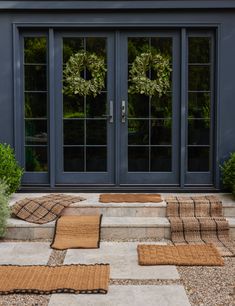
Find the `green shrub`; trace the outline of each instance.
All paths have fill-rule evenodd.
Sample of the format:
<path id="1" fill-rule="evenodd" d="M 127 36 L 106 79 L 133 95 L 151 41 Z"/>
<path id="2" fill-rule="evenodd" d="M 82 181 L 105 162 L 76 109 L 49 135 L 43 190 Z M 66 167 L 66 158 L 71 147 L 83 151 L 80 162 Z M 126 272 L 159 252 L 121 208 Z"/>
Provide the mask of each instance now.
<path id="1" fill-rule="evenodd" d="M 5 182 L 7 186 L 6 192 L 7 196 L 13 193 L 19 188 L 21 180 L 21 178 L 23 174 L 23 170 L 19 165 L 15 158 L 15 155 L 13 149 L 9 146 L 11 145 L 4 144 L 0 144 L 0 181 Z"/>
<path id="2" fill-rule="evenodd" d="M 6 229 L 7 221 L 7 219 L 10 215 L 10 209 L 8 203 L 8 197 L 6 193 L 6 192 L 8 188 L 6 184 L 1 182 L 0 183 L 0 237 L 4 237 Z"/>
<path id="3" fill-rule="evenodd" d="M 226 188 L 235 195 L 235 152 L 233 153 L 231 153 L 230 158 L 226 161 L 223 164 L 221 168 L 222 172 L 222 181 L 225 188 Z"/>

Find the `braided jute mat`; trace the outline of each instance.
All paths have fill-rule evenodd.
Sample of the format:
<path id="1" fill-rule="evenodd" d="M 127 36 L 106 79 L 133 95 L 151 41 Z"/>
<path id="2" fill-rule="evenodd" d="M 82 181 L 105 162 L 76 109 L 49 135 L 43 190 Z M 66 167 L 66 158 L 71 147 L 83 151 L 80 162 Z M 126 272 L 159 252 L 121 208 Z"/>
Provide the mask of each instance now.
<path id="1" fill-rule="evenodd" d="M 176 245 L 178 246 L 170 245 L 138 245 L 137 249 L 138 253 L 138 259 L 139 265 L 170 265 L 193 266 L 221 266 L 225 264 L 223 259 L 215 247 L 211 244 L 202 244 L 200 245 Z"/>
<path id="2" fill-rule="evenodd" d="M 5 265 L 0 266 L 0 294 L 3 295 L 19 293 L 48 294 L 57 293 L 98 293 L 105 294 L 108 290 L 110 270 L 109 264 L 100 264 L 88 265 L 72 264 L 74 265 L 52 266 L 41 266 L 43 265 L 27 266 Z"/>
<path id="3" fill-rule="evenodd" d="M 216 247 L 222 256 L 235 256 L 235 243 L 229 238 L 229 225 L 227 220 L 223 216 L 222 204 L 216 196 L 201 196 L 193 197 L 179 196 L 177 197 L 169 197 L 165 199 L 167 204 L 167 216 L 170 222 L 171 228 L 171 237 L 172 241 L 175 245 L 192 244 L 213 243 Z"/>
<path id="4" fill-rule="evenodd" d="M 63 194 L 51 194 L 39 197 L 31 198 L 25 198 L 17 202 L 11 207 L 11 211 L 13 216 L 28 222 L 39 224 L 44 224 L 52 221 L 58 218 L 64 208 L 68 207 L 70 204 L 74 203 L 79 202 L 86 199 L 79 196 L 75 196 Z"/>
<path id="5" fill-rule="evenodd" d="M 152 202 L 157 203 L 162 202 L 162 200 L 161 195 L 157 194 L 129 194 L 131 193 L 124 194 L 120 194 L 116 193 L 118 194 L 101 194 L 99 198 L 99 202 L 106 203 L 113 203 L 111 202 L 117 203 L 121 203 L 125 202 L 130 203 L 145 203 Z"/>
<path id="6" fill-rule="evenodd" d="M 51 246 L 53 249 L 62 250 L 74 248 L 99 248 L 100 242 L 100 235 L 102 215 L 86 216 L 87 215 L 82 216 L 74 215 L 76 216 L 70 215 L 66 215 L 58 218 L 56 222 L 54 237 Z"/>

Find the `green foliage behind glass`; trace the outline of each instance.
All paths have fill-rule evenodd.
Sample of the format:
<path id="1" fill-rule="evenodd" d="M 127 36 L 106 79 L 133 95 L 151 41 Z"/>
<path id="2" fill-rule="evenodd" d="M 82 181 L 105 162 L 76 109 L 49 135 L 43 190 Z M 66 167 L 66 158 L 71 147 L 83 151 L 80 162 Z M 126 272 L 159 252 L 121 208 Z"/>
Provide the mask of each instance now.
<path id="1" fill-rule="evenodd" d="M 224 185 L 224 187 L 228 189 L 230 191 L 235 195 L 235 152 L 233 153 L 231 153 L 230 158 L 226 161 L 224 163 L 221 168 L 222 172 L 222 181 Z"/>
<path id="2" fill-rule="evenodd" d="M 0 182 L 0 237 L 4 237 L 6 230 L 7 220 L 10 215 L 10 209 L 8 203 L 8 197 L 6 193 L 8 189 L 7 185 L 4 183 Z"/>
<path id="3" fill-rule="evenodd" d="M 6 192 L 8 195 L 13 193 L 19 188 L 21 180 L 21 178 L 23 174 L 23 170 L 19 165 L 15 158 L 15 155 L 13 149 L 9 146 L 11 145 L 4 144 L 0 144 L 0 180 L 6 183 L 7 187 Z"/>

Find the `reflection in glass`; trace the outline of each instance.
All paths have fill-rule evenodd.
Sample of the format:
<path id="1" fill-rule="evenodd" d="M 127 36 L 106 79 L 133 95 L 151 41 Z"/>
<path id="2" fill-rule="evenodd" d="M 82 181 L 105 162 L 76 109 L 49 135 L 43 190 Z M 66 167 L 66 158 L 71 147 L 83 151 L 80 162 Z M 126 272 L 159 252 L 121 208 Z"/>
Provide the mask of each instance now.
<path id="1" fill-rule="evenodd" d="M 148 144 L 149 142 L 149 121 L 147 120 L 129 120 L 128 123 L 128 144 L 131 145 L 141 145 Z"/>
<path id="2" fill-rule="evenodd" d="M 47 41 L 46 37 L 25 37 L 24 40 L 24 63 L 44 63 L 44 65 L 47 61 Z"/>
<path id="3" fill-rule="evenodd" d="M 25 118 L 46 118 L 47 116 L 47 93 L 41 93 L 35 92 L 27 93 L 26 91 L 25 96 Z"/>
<path id="4" fill-rule="evenodd" d="M 210 148 L 208 147 L 202 147 L 196 146 L 198 147 L 188 147 L 188 171 L 197 172 L 206 172 L 210 170 L 210 166 L 209 168 L 210 162 Z"/>
<path id="5" fill-rule="evenodd" d="M 151 145 L 171 145 L 171 140 L 172 120 L 170 119 L 166 119 L 162 120 L 152 120 L 151 123 Z"/>
<path id="6" fill-rule="evenodd" d="M 211 38 L 209 37 L 189 37 L 189 63 L 208 63 L 211 61 L 210 54 L 211 42 Z"/>
<path id="7" fill-rule="evenodd" d="M 203 120 L 197 119 L 189 119 L 188 122 L 188 144 L 191 145 L 209 145 L 210 143 L 210 120 L 202 119 Z"/>
<path id="8" fill-rule="evenodd" d="M 86 150 L 86 158 L 87 156 L 86 163 L 86 171 L 100 172 L 104 172 L 107 171 L 107 148 L 105 147 L 87 147 Z"/>
<path id="9" fill-rule="evenodd" d="M 84 171 L 84 148 L 82 147 L 64 147 L 64 171 L 71 172 L 79 172 Z"/>
<path id="10" fill-rule="evenodd" d="M 128 147 L 128 171 L 131 172 L 148 172 L 149 170 L 149 147 Z"/>
<path id="11" fill-rule="evenodd" d="M 47 120 L 37 120 L 33 119 L 35 120 L 25 120 L 25 143 L 28 145 L 39 145 L 41 144 L 46 145 L 47 143 Z"/>
<path id="12" fill-rule="evenodd" d="M 160 98 L 157 96 L 155 96 L 151 97 L 151 112 L 152 118 L 172 118 L 172 96 L 171 92 L 170 92 L 165 95 L 164 95 Z"/>
<path id="13" fill-rule="evenodd" d="M 95 97 L 91 96 L 87 96 L 86 99 L 86 117 L 89 118 L 103 118 L 103 114 L 104 116 L 107 112 L 106 108 L 107 100 L 107 95 L 106 93 L 102 93 Z"/>
<path id="14" fill-rule="evenodd" d="M 84 120 L 78 120 L 74 119 L 76 120 L 64 120 L 64 145 L 83 145 L 84 143 Z"/>
<path id="15" fill-rule="evenodd" d="M 210 66 L 189 66 L 189 90 L 196 91 L 209 91 L 210 89 Z"/>
<path id="16" fill-rule="evenodd" d="M 198 92 L 190 92 L 188 95 L 188 114 L 189 118 L 202 118 L 209 119 L 210 117 L 210 101 L 211 97 L 210 93 L 207 93 L 203 92 L 204 93 Z"/>
<path id="17" fill-rule="evenodd" d="M 168 172 L 172 171 L 172 167 L 171 154 L 172 156 L 171 148 L 169 147 L 163 147 L 157 146 L 159 147 L 151 147 L 151 171 L 160 172 Z"/>
<path id="18" fill-rule="evenodd" d="M 128 117 L 131 118 L 148 118 L 149 116 L 149 97 L 144 95 L 139 94 L 128 94 Z"/>
<path id="19" fill-rule="evenodd" d="M 47 160 L 47 147 L 45 146 L 30 146 L 25 147 L 25 169 L 26 171 L 35 172 L 43 172 L 48 171 Z"/>
<path id="20" fill-rule="evenodd" d="M 28 91 L 46 91 L 47 89 L 47 68 L 46 66 L 30 65 L 29 66 L 25 66 L 25 90 Z"/>
<path id="21" fill-rule="evenodd" d="M 64 95 L 63 103 L 64 109 L 64 118 L 83 118 L 85 117 L 84 108 L 84 98 L 77 95 L 69 96 L 65 94 Z"/>
<path id="22" fill-rule="evenodd" d="M 107 143 L 107 123 L 106 119 L 102 120 L 86 120 L 86 133 L 87 139 L 86 141 L 87 145 L 106 145 Z"/>

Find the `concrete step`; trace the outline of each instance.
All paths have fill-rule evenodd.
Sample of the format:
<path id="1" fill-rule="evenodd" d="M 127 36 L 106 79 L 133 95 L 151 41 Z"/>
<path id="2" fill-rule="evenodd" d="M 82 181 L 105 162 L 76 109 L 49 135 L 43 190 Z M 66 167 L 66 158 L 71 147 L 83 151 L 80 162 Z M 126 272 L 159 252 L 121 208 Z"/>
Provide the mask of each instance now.
<path id="1" fill-rule="evenodd" d="M 164 217 L 106 217 L 104 216 L 102 220 L 101 235 L 101 239 L 105 240 L 140 239 L 150 238 L 155 239 L 170 238 L 170 225 L 168 219 Z M 20 220 L 11 218 L 8 222 L 8 227 L 6 235 L 6 239 L 26 240 L 41 239 L 52 239 L 54 231 L 55 222 L 47 223 L 49 224 L 39 225 L 30 223 Z M 230 234 L 232 239 L 235 240 L 235 218 L 228 218 L 229 223 L 230 227 Z"/>

